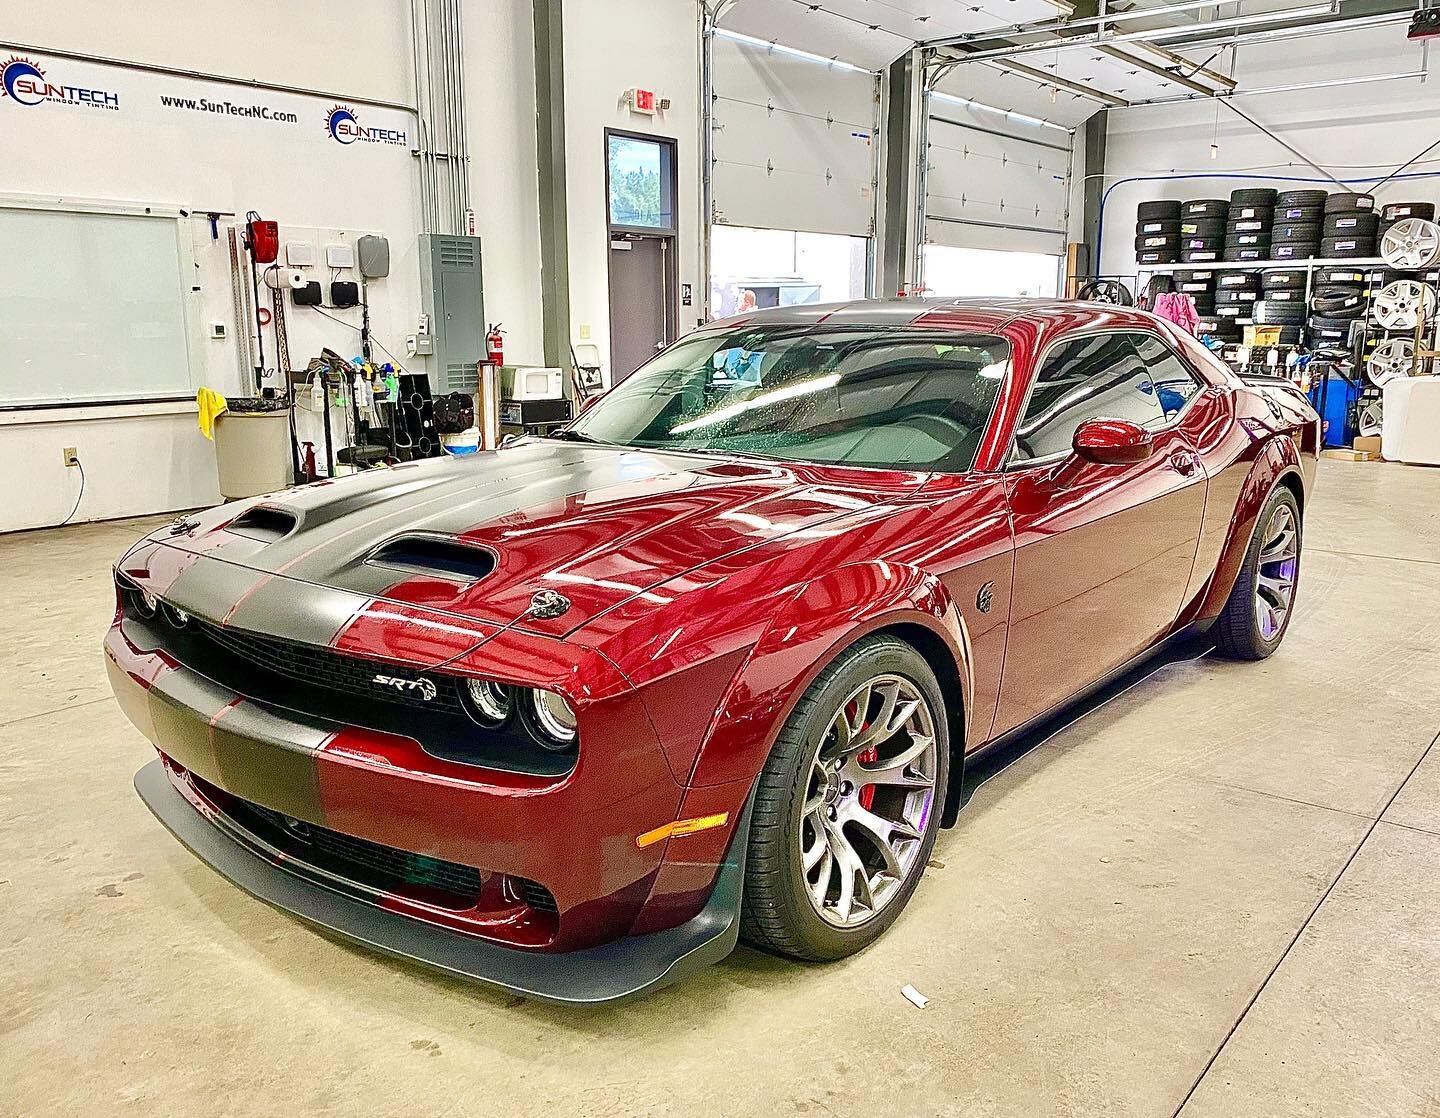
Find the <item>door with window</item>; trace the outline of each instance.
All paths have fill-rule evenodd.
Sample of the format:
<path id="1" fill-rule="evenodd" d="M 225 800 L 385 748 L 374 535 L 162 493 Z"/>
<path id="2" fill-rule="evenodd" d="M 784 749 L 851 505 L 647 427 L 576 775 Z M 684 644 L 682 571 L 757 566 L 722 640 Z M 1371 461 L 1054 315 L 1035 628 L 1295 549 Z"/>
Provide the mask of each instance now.
<path id="1" fill-rule="evenodd" d="M 619 383 L 676 338 L 678 330 L 676 252 L 677 223 L 675 146 L 672 140 L 635 133 L 606 130 L 606 177 L 609 244 L 610 384 Z"/>
<path id="2" fill-rule="evenodd" d="M 1177 618 L 1193 567 L 1205 505 L 1206 479 L 1184 425 L 1185 406 L 1202 388 L 1201 382 L 1158 336 L 1136 332 L 1106 332 L 1075 337 L 1053 346 L 1043 357 L 1016 432 L 1007 477 L 1016 547 L 1011 622 L 995 734 L 1014 728 L 1055 707 L 1132 658 L 1165 633 Z M 1127 419 L 1154 433 L 1154 452 L 1144 461 L 1127 465 L 1100 465 L 1079 459 L 1071 450 L 1073 435 L 1082 422 L 1096 417 Z"/>

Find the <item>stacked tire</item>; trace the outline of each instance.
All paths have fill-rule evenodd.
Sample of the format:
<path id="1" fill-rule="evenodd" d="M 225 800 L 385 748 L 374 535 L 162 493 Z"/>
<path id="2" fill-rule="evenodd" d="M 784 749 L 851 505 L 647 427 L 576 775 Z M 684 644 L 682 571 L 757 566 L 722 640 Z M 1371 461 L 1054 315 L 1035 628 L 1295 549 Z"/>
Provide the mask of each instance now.
<path id="1" fill-rule="evenodd" d="M 1372 195 L 1345 192 L 1329 194 L 1325 200 L 1319 256 L 1325 259 L 1358 259 L 1376 256 L 1378 226 L 1380 218 L 1375 209 L 1375 200 Z"/>
<path id="2" fill-rule="evenodd" d="M 1142 265 L 1166 264 L 1178 262 L 1180 254 L 1181 228 L 1181 203 L 1177 201 L 1155 200 L 1140 203 L 1137 215 L 1135 245 L 1137 262 Z"/>
<path id="3" fill-rule="evenodd" d="M 1262 261 L 1268 258 L 1272 237 L 1273 216 L 1277 201 L 1277 192 L 1272 189 L 1238 189 L 1231 194 L 1227 215 L 1223 248 L 1223 259 L 1228 262 L 1250 262 Z"/>
<path id="4" fill-rule="evenodd" d="M 1264 271 L 1259 277 L 1261 297 L 1255 305 L 1254 319 L 1257 325 L 1278 327 L 1280 332 L 1278 344 L 1286 346 L 1298 344 L 1302 339 L 1302 329 L 1306 320 L 1306 271 L 1302 269 L 1278 269 Z"/>
<path id="5" fill-rule="evenodd" d="M 1213 332 L 1214 336 L 1226 342 L 1239 342 L 1243 334 L 1244 327 L 1252 324 L 1254 320 L 1254 309 L 1260 293 L 1258 274 L 1252 271 L 1230 270 L 1219 270 L 1215 272 L 1214 317 L 1218 328 Z"/>
<path id="6" fill-rule="evenodd" d="M 1307 328 L 1308 342 L 1314 349 L 1348 349 L 1352 329 L 1356 321 L 1363 318 L 1369 305 L 1369 279 L 1367 270 L 1340 265 L 1320 268 L 1314 270 Z"/>
<path id="7" fill-rule="evenodd" d="M 1223 259 L 1229 218 L 1230 202 L 1224 199 L 1197 199 L 1183 202 L 1180 209 L 1180 260 L 1187 263 L 1214 263 Z"/>
<path id="8" fill-rule="evenodd" d="M 1327 193 L 1322 190 L 1295 190 L 1277 194 L 1272 229 L 1270 259 L 1283 261 L 1311 259 L 1319 254 Z"/>
<path id="9" fill-rule="evenodd" d="M 1215 272 L 1208 270 L 1180 270 L 1173 271 L 1172 277 L 1177 292 L 1189 296 L 1193 299 L 1199 321 L 1196 328 L 1197 335 L 1219 336 L 1222 325 L 1215 315 Z"/>

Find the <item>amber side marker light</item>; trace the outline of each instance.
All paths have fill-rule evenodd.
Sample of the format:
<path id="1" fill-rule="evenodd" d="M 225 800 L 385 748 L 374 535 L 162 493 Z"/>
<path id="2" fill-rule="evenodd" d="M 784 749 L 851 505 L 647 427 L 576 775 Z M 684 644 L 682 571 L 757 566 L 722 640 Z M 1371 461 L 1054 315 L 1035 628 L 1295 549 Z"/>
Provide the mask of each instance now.
<path id="1" fill-rule="evenodd" d="M 722 826 L 728 821 L 728 812 L 706 816 L 674 821 L 641 834 L 635 839 L 637 847 L 644 848 L 672 837 L 687 835 Z"/>

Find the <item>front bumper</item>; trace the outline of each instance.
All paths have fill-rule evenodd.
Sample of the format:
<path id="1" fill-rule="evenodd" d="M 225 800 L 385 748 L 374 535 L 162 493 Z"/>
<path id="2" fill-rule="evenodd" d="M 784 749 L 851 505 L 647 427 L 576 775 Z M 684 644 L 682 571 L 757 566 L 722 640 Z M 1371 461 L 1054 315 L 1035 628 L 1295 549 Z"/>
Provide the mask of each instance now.
<path id="1" fill-rule="evenodd" d="M 257 898 L 309 922 L 386 953 L 432 966 L 451 974 L 497 986 L 528 997 L 565 1004 L 594 1004 L 646 994 L 726 957 L 737 943 L 745 845 L 739 838 L 748 831 L 748 806 L 706 905 L 691 920 L 667 930 L 564 953 L 524 952 L 414 919 L 344 894 L 308 877 L 304 866 L 268 860 L 250 845 L 231 837 L 197 811 L 174 785 L 159 759 L 143 767 L 135 776 L 136 791 L 159 820 L 200 859 Z"/>

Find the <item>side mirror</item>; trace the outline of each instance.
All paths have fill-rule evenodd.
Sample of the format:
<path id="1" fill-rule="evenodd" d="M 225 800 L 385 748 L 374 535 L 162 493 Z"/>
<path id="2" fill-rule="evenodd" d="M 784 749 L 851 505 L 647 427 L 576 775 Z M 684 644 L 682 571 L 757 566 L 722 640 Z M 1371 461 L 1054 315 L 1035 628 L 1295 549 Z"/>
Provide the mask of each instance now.
<path id="1" fill-rule="evenodd" d="M 576 416 L 585 414 L 605 393 L 604 391 L 599 391 L 582 398 Z"/>
<path id="2" fill-rule="evenodd" d="M 1152 434 L 1142 427 L 1128 420 L 1105 418 L 1092 418 L 1084 422 L 1076 429 L 1072 443 L 1074 453 L 1083 460 L 1102 465 L 1124 465 L 1137 463 L 1148 459 L 1155 450 Z"/>

